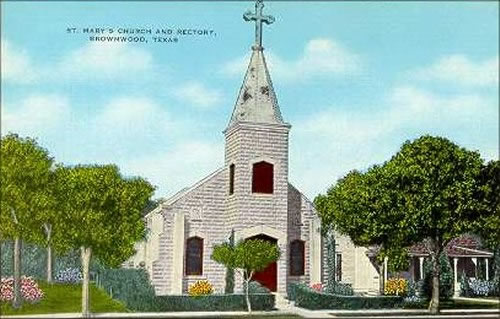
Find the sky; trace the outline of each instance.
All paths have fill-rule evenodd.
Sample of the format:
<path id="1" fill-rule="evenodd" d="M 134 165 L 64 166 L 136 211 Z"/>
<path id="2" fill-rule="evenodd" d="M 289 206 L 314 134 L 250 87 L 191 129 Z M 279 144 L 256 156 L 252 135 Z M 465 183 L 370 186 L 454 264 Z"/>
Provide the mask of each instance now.
<path id="1" fill-rule="evenodd" d="M 9 2 L 1 1 L 1 113 L 2 135 L 12 132 L 35 138 L 61 164 L 116 163 L 126 176 L 143 176 L 157 187 L 155 197 L 167 197 L 196 182 L 224 165 L 224 130 L 228 123 L 248 63 L 254 36 L 254 24 L 243 20 L 241 15 L 255 6 L 253 1 L 100 2 Z M 276 17 L 274 24 L 264 26 L 263 47 L 283 117 L 291 125 L 289 181 L 312 199 L 354 168 L 361 170 L 390 159 L 405 141 L 427 134 L 446 137 L 462 147 L 479 152 L 484 160 L 498 159 L 499 131 L 499 2 L 387 2 L 265 1 L 264 13 Z M 123 36 L 145 42 L 91 41 L 95 36 L 105 40 L 109 36 Z M 151 34 L 122 34 L 120 30 L 150 30 Z M 157 29 L 166 34 L 155 35 Z"/>

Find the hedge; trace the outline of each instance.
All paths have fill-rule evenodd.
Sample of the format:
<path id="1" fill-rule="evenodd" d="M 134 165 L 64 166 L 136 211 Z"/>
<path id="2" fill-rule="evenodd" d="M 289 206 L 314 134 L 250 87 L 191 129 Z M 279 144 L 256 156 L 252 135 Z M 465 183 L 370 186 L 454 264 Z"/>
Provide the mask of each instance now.
<path id="1" fill-rule="evenodd" d="M 101 269 L 98 273 L 98 285 L 101 287 L 115 299 L 122 301 L 128 309 L 135 311 L 142 311 L 146 312 L 155 311 L 246 311 L 247 307 L 244 295 L 236 294 L 196 296 L 180 295 L 155 296 L 154 290 L 144 269 Z M 260 294 L 251 294 L 250 299 L 252 304 L 252 308 L 256 310 L 272 310 L 274 307 L 274 295 L 262 293 Z M 250 285 L 253 291 L 259 288 L 258 285 Z"/>
<path id="2" fill-rule="evenodd" d="M 182 295 L 173 296 L 160 296 L 156 297 L 156 301 L 157 311 L 246 311 L 247 309 L 245 298 L 245 295 L 239 294 L 231 294 L 221 295 L 213 294 L 215 295 L 200 296 L 194 297 Z M 252 310 L 270 310 L 274 309 L 275 297 L 271 294 L 255 294 L 250 296 Z"/>
<path id="3" fill-rule="evenodd" d="M 97 282 L 98 286 L 104 289 L 111 297 L 124 303 L 128 309 L 136 311 L 157 311 L 157 303 L 154 290 L 144 269 L 102 269 L 98 271 Z"/>
<path id="4" fill-rule="evenodd" d="M 389 308 L 402 307 L 403 302 L 403 298 L 398 296 L 378 296 L 374 297 L 352 296 L 344 296 L 317 292 L 304 285 L 297 285 L 294 287 L 295 299 L 295 306 L 313 310 L 328 309 L 374 309 Z"/>

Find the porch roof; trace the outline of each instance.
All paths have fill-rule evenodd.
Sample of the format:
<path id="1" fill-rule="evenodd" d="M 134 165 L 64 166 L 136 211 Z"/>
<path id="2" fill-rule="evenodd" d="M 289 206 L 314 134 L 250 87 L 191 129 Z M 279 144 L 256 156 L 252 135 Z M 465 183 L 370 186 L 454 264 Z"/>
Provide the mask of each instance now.
<path id="1" fill-rule="evenodd" d="M 469 235 L 465 235 L 460 237 L 456 238 L 449 242 L 446 248 L 446 252 L 449 257 L 492 257 L 493 253 L 480 247 L 480 243 L 478 239 Z M 409 255 L 412 257 L 425 257 L 430 255 L 428 250 L 424 243 L 418 243 L 409 248 Z M 377 255 L 381 247 L 373 246 L 368 248 L 366 255 L 370 257 L 373 257 Z"/>

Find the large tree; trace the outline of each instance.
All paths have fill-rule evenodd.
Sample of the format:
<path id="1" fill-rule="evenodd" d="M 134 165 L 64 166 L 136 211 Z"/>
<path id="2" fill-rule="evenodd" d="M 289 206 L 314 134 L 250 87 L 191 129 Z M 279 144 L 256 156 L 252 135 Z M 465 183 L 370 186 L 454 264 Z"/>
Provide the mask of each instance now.
<path id="1" fill-rule="evenodd" d="M 14 241 L 14 269 L 13 273 L 14 281 L 14 290 L 13 307 L 18 308 L 21 303 L 20 283 L 21 269 L 21 246 L 22 240 L 33 240 L 39 228 L 35 217 L 38 212 L 46 209 L 50 203 L 47 187 L 49 183 L 50 169 L 53 163 L 48 151 L 39 146 L 35 140 L 30 138 L 22 138 L 15 134 L 8 134 L 1 139 L 0 184 L 1 194 L 0 239 L 10 239 Z"/>
<path id="2" fill-rule="evenodd" d="M 479 189 L 477 195 L 479 201 L 478 212 L 478 218 L 475 218 L 471 231 L 477 234 L 482 238 L 484 245 L 494 251 L 495 261 L 495 280 L 500 283 L 500 234 L 499 230 L 500 224 L 500 160 L 491 161 L 482 167 L 479 182 Z"/>
<path id="3" fill-rule="evenodd" d="M 249 284 L 255 272 L 263 270 L 270 264 L 277 261 L 280 256 L 280 250 L 276 244 L 260 239 L 249 239 L 251 240 L 240 241 L 235 245 L 228 243 L 219 244 L 214 246 L 213 252 L 211 258 L 215 261 L 226 266 L 228 268 L 233 269 L 243 278 L 245 285 L 245 294 L 248 312 L 252 311 L 249 295 Z"/>
<path id="4" fill-rule="evenodd" d="M 431 258 L 433 269 L 432 279 L 433 285 L 432 296 L 429 308 L 432 313 L 439 313 L 439 256 L 444 250 L 449 241 L 466 231 L 477 205 L 475 197 L 482 161 L 478 153 L 460 147 L 445 138 L 429 136 L 424 136 L 413 141 L 408 141 L 403 144 L 399 152 L 383 165 L 372 167 L 365 172 L 352 171 L 330 188 L 321 200 L 324 204 L 318 208 L 324 225 L 333 225 L 341 232 L 350 236 L 357 246 L 380 245 L 387 255 L 404 252 L 404 248 L 420 242 L 425 242 Z"/>
<path id="5" fill-rule="evenodd" d="M 98 257 L 99 261 L 110 267 L 117 267 L 134 253 L 134 243 L 145 236 L 145 228 L 142 213 L 155 189 L 148 182 L 141 178 L 124 178 L 120 173 L 117 167 L 113 165 L 82 165 L 80 166 L 59 168 L 61 186 L 64 190 L 65 198 L 61 195 L 60 199 L 66 206 L 64 210 L 67 219 L 65 232 L 69 242 L 72 247 L 81 249 L 83 279 L 82 290 L 82 312 L 84 316 L 89 316 L 89 267 L 92 256 Z"/>
<path id="6" fill-rule="evenodd" d="M 64 169 L 61 165 L 57 165 L 50 170 L 49 181 L 46 188 L 47 199 L 45 207 L 37 211 L 33 217 L 36 227 L 33 233 L 33 241 L 38 245 L 46 247 L 47 251 L 46 276 L 47 282 L 51 283 L 53 280 L 52 276 L 53 270 L 53 250 L 61 254 L 66 253 L 71 247 L 65 232 L 67 225 L 67 218 L 65 210 L 67 206 L 64 200 L 71 200 L 66 197 L 64 185 L 65 181 Z"/>

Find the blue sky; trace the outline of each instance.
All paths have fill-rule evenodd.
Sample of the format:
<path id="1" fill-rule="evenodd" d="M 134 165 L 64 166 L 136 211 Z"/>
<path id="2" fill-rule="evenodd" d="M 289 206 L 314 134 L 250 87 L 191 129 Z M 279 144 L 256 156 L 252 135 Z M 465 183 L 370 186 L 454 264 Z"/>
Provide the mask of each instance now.
<path id="1" fill-rule="evenodd" d="M 125 174 L 144 176 L 158 187 L 156 196 L 168 196 L 197 181 L 223 165 L 223 130 L 227 125 L 245 70 L 254 36 L 254 25 L 242 20 L 242 13 L 254 6 L 252 1 L 218 2 L 76 2 L 2 2 L 2 135 L 10 131 L 34 137 L 59 161 L 67 164 L 86 163 L 117 163 Z M 479 151 L 485 160 L 498 159 L 498 90 L 499 4 L 494 2 L 329 2 L 267 1 L 264 11 L 276 17 L 276 23 L 264 27 L 264 47 L 283 117 L 292 125 L 290 140 L 290 181 L 312 199 L 351 169 L 362 169 L 389 159 L 405 140 L 428 134 L 444 136 L 467 148 Z M 184 36 L 176 43 L 154 43 L 148 34 L 148 43 L 91 42 L 82 28 L 119 28 L 214 30 L 216 36 Z M 78 34 L 67 33 L 66 28 L 77 28 Z"/>

